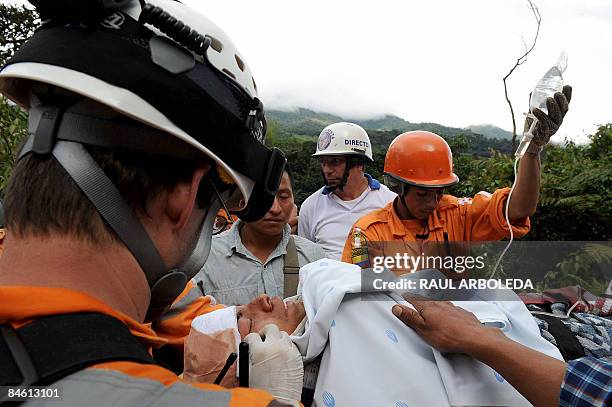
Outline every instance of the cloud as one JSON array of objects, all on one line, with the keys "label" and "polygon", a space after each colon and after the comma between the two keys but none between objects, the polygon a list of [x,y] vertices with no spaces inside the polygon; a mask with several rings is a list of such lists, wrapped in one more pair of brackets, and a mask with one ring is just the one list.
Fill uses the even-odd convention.
[{"label": "cloud", "polygon": [[[451,0],[409,1],[385,0],[349,0],[290,2],[282,0],[216,2],[184,1],[209,17],[229,34],[253,71],[266,107],[286,109],[303,107],[361,119],[392,113],[412,122],[429,121],[459,127],[480,123],[491,123],[508,130],[513,129],[501,79],[535,34],[535,24],[526,0],[498,1],[475,0],[460,2]],[[509,96],[514,106],[518,127],[522,127],[521,112],[527,109],[527,97],[536,82],[554,62],[562,49],[569,53],[569,65],[565,81],[574,85],[574,98],[565,122],[556,138],[568,136],[580,141],[586,140],[584,134],[593,132],[596,125],[612,121],[608,95],[612,94],[612,57],[605,39],[612,38],[612,3],[606,0],[535,0],[542,16],[542,24],[537,45],[525,63],[509,79]]]}]

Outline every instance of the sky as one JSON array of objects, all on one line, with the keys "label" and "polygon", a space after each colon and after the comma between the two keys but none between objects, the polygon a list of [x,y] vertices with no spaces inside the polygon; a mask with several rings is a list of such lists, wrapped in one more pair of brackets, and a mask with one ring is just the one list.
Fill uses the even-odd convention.
[{"label": "sky", "polygon": [[[252,70],[265,106],[273,109],[290,110],[299,107],[336,114],[349,119],[368,119],[393,114],[411,122],[436,122],[447,126],[462,127],[477,124],[492,124],[511,131],[512,123],[509,108],[505,99],[502,79],[533,40],[536,28],[535,20],[526,0],[351,0],[310,0],[306,1],[276,0],[255,1],[237,0],[216,1],[200,0],[183,0],[219,25],[231,38]],[[568,67],[563,79],[574,88],[570,111],[554,140],[559,141],[567,137],[583,143],[598,125],[612,122],[612,50],[609,45],[612,38],[612,2],[608,0],[533,0],[539,9],[542,19],[538,41],[525,63],[516,69],[508,81],[509,96],[514,106],[518,128],[522,129],[523,117],[521,113],[528,109],[528,95],[542,75],[556,62],[562,50],[568,54]]]},{"label": "sky", "polygon": [[[394,0],[222,1],[184,0],[211,19],[230,36],[252,69],[266,107],[285,110],[300,107],[337,114],[347,118],[371,118],[393,113],[411,122],[433,122],[456,127],[489,123],[511,131],[512,123],[501,80],[534,37],[536,26],[535,20],[526,0]],[[556,62],[562,50],[568,54],[568,67],[563,79],[574,88],[570,111],[555,139],[562,140],[565,136],[581,142],[601,124],[612,122],[612,47],[612,2],[608,0],[536,0],[542,19],[538,41],[526,62],[513,73],[508,82],[509,96],[517,113],[517,126],[522,129],[523,113],[528,109],[528,95],[542,75]]]}]

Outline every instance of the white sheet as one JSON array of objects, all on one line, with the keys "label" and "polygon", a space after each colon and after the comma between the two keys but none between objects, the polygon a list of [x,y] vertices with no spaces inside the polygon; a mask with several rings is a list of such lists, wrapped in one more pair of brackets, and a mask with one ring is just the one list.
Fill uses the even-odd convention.
[{"label": "white sheet", "polygon": [[[303,267],[300,271],[300,287],[308,319],[305,334],[292,337],[307,362],[323,353],[315,394],[316,406],[394,406],[503,405],[520,406],[530,404],[499,375],[487,366],[471,358],[460,355],[445,356],[434,350],[411,330],[393,316],[390,310],[395,303],[390,296],[397,298],[397,294],[373,293],[360,293],[362,271],[358,266],[323,259]],[[561,359],[558,349],[540,337],[538,328],[530,314],[520,301],[484,301],[455,302],[455,304],[471,311],[482,321],[502,327],[507,336],[527,346]]]}]

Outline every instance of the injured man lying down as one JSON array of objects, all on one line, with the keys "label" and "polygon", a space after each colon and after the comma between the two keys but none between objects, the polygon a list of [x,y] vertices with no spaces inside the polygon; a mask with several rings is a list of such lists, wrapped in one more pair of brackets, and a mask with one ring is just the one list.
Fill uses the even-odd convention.
[{"label": "injured man lying down", "polygon": [[[302,389],[314,389],[314,405],[321,407],[386,405],[391,406],[526,406],[530,405],[503,377],[486,365],[468,356],[459,354],[442,354],[431,347],[392,314],[391,307],[398,302],[411,307],[397,292],[366,289],[369,285],[363,282],[363,271],[357,266],[325,259],[301,267],[298,296],[284,300],[259,296],[248,305],[226,308],[195,318],[185,349],[185,380],[214,382],[231,352],[236,352],[239,342],[245,339],[251,346],[251,374],[252,386],[266,389],[276,396],[299,400]],[[541,337],[536,323],[517,295],[506,289],[494,292],[472,292],[464,299],[452,303],[473,313],[483,324],[499,328],[510,338],[537,351],[562,360],[558,349]],[[279,338],[293,356],[288,359],[301,361],[305,366],[280,361],[268,378],[254,377],[253,370],[266,356],[265,344],[269,338]],[[221,383],[227,386],[237,386],[236,369],[232,366]],[[402,278],[414,278],[419,275],[444,277],[435,270],[425,270]]]}]

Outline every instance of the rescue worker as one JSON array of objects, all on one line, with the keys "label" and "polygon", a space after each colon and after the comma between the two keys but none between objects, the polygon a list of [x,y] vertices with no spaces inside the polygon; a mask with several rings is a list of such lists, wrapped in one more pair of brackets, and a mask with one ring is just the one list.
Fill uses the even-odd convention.
[{"label": "rescue worker", "polygon": [[[62,405],[87,405],[94,399],[97,405],[280,405],[268,392],[251,389],[227,390],[215,385],[186,385],[173,373],[156,364],[148,351],[187,335],[191,315],[217,309],[211,298],[196,294],[197,287],[187,284],[207,259],[216,212],[224,205],[246,221],[255,221],[269,211],[286,162],[281,151],[264,147],[265,117],[250,69],[229,38],[213,22],[183,4],[171,0],[97,2],[57,1],[36,1],[44,25],[14,54],[0,73],[0,92],[29,112],[29,136],[18,157],[5,194],[7,244],[0,265],[0,386],[45,385],[61,390]],[[276,358],[284,358],[278,347],[267,347]],[[0,401],[12,399],[4,386]]]},{"label": "rescue worker", "polygon": [[[400,255],[402,250],[412,256],[427,255],[452,255],[452,248],[447,247],[449,242],[456,247],[456,242],[483,241],[495,241],[509,236],[509,228],[504,215],[510,188],[500,188],[492,194],[483,191],[470,198],[458,198],[444,193],[444,189],[459,183],[459,178],[453,171],[452,152],[443,138],[433,133],[424,131],[412,131],[398,135],[391,143],[386,154],[384,169],[384,183],[398,194],[397,198],[384,207],[361,218],[355,223],[345,242],[342,260],[359,265],[363,268],[371,267],[373,258]],[[540,152],[561,124],[571,98],[571,86],[565,86],[563,90],[547,101],[548,115],[536,108],[534,113],[539,120],[530,147],[520,161],[516,183],[508,210],[509,217],[515,238],[523,236],[530,230],[529,217],[535,212],[539,196],[540,182]],[[416,270],[394,268],[397,275]]]},{"label": "rescue worker", "polygon": [[340,260],[346,237],[352,226],[360,217],[374,210],[379,209],[394,199],[396,195],[365,172],[365,165],[373,162],[371,143],[365,130],[356,124],[342,122],[327,126],[319,135],[316,151],[313,155],[319,160],[325,185],[306,199],[301,206],[298,227],[298,234],[320,245],[325,251],[328,258]]},{"label": "rescue worker", "polygon": [[221,233],[212,239],[211,250],[206,263],[194,278],[206,293],[211,295],[225,305],[235,305],[246,304],[259,295],[280,296],[284,298],[296,295],[298,284],[298,270],[302,266],[325,257],[323,250],[313,242],[298,236],[292,236],[288,222],[294,207],[293,180],[290,171],[284,171],[274,203],[264,217],[255,222],[243,222],[239,220],[227,233]]}]

